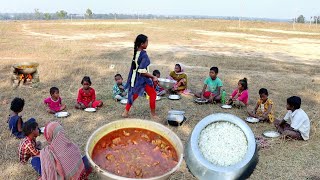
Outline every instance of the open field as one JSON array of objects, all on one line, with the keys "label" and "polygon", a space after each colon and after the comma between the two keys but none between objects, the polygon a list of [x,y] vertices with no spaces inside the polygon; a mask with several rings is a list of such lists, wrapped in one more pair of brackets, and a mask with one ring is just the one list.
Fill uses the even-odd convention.
[{"label": "open field", "polygon": [[[302,97],[302,107],[306,112],[312,122],[310,140],[305,142],[297,141],[270,140],[271,148],[259,150],[259,162],[250,179],[320,179],[320,128],[319,124],[320,116],[319,110],[320,104],[320,27],[298,24],[293,31],[292,24],[259,22],[242,22],[240,29],[237,21],[209,20],[149,20],[143,21],[127,20],[125,21],[38,21],[0,22],[0,77],[3,81],[0,85],[0,114],[2,118],[0,130],[0,179],[35,179],[37,175],[30,166],[23,166],[18,163],[17,150],[19,140],[10,137],[6,121],[9,113],[10,101],[17,96],[24,98],[26,102],[23,114],[24,121],[31,117],[35,117],[42,127],[47,121],[56,120],[61,122],[70,138],[81,147],[83,152],[87,140],[93,131],[102,125],[121,118],[124,106],[112,100],[112,89],[115,73],[121,73],[126,80],[133,51],[133,41],[137,34],[143,33],[149,37],[149,45],[147,51],[152,62],[151,70],[159,69],[163,77],[167,76],[177,62],[185,63],[189,81],[189,88],[193,91],[200,91],[211,66],[219,66],[219,76],[224,84],[224,88],[229,94],[237,85],[238,80],[244,77],[248,78],[250,97],[250,108],[253,108],[258,97],[258,90],[263,87],[269,90],[269,98],[274,101],[276,117],[281,118],[286,114],[286,100],[289,96],[296,95]],[[184,143],[198,121],[210,114],[220,112],[226,112],[234,114],[243,119],[247,116],[244,110],[237,109],[227,110],[222,109],[217,105],[198,105],[193,103],[191,96],[185,96],[179,101],[170,101],[166,99],[157,102],[157,111],[163,123],[169,109],[185,110],[188,121],[181,127],[168,127],[174,131]],[[36,88],[20,88],[13,90],[10,79],[11,75],[11,64],[24,61],[34,61],[39,63],[40,85]],[[81,86],[80,81],[84,75],[89,75],[93,82],[92,87],[96,89],[97,98],[104,101],[104,107],[97,112],[92,114],[75,110],[73,106],[77,96],[77,91]],[[43,99],[49,96],[49,89],[53,86],[57,86],[64,103],[66,103],[71,116],[65,119],[54,119],[52,115],[46,113],[43,103]],[[146,99],[140,97],[135,103],[131,111],[131,117],[145,119],[149,119],[149,106]],[[195,179],[183,163],[179,171],[172,175],[171,180]],[[272,124],[249,124],[256,136],[266,130],[273,129]],[[94,173],[90,179],[98,179]],[[44,142],[43,137],[38,138]]]}]

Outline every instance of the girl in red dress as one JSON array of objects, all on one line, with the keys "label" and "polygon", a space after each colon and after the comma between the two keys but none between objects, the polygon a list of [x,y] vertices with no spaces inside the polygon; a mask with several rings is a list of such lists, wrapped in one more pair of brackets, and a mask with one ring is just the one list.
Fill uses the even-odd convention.
[{"label": "girl in red dress", "polygon": [[103,104],[103,102],[99,100],[96,100],[96,96],[95,91],[92,87],[90,87],[92,83],[91,82],[90,77],[86,76],[82,79],[81,83],[83,86],[83,87],[79,89],[78,94],[77,102],[75,106],[77,109],[94,108],[101,107]]}]

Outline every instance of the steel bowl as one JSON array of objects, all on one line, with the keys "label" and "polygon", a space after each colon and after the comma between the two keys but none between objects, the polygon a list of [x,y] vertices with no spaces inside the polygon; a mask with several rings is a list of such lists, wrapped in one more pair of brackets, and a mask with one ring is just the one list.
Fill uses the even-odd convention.
[{"label": "steel bowl", "polygon": [[[223,180],[246,179],[251,175],[255,168],[258,161],[258,157],[256,143],[254,135],[252,131],[248,125],[241,119],[235,115],[222,113],[218,113],[207,116],[203,119],[196,125],[191,134],[187,143],[185,150],[186,157],[185,158],[188,167],[192,174],[197,178],[201,180],[209,180],[216,179]],[[234,124],[238,126],[244,133],[247,139],[248,147],[247,152],[244,157],[241,161],[233,165],[225,167],[216,165],[211,163],[205,159],[200,150],[198,146],[199,137],[201,132],[205,127],[214,122],[229,122]]]},{"label": "steel bowl", "polygon": [[109,133],[116,130],[124,128],[140,128],[149,130],[154,132],[162,136],[168,140],[173,146],[177,152],[178,157],[178,161],[177,165],[168,172],[162,175],[150,178],[142,178],[142,180],[164,180],[169,178],[171,174],[175,172],[180,166],[183,160],[183,146],[181,141],[179,137],[172,131],[166,127],[161,124],[152,121],[136,119],[124,119],[122,120],[114,121],[103,126],[99,128],[95,131],[93,133],[89,138],[86,145],[85,149],[86,155],[88,158],[89,162],[93,168],[97,173],[101,179],[112,180],[135,180],[132,178],[122,177],[111,173],[101,168],[96,164],[94,162],[91,157],[94,148],[97,142],[103,137]]},{"label": "steel bowl", "polygon": [[163,87],[165,89],[169,89],[173,88],[173,87],[176,82],[175,80],[168,79],[162,78],[158,78],[158,81],[161,87]]},{"label": "steel bowl", "polygon": [[31,74],[37,71],[37,67],[39,66],[39,63],[33,62],[24,62],[16,64],[15,64],[11,67],[15,68],[16,71],[21,74]]},{"label": "steel bowl", "polygon": [[208,103],[208,99],[205,99],[198,98],[194,99],[194,102],[198,104],[203,104]]}]

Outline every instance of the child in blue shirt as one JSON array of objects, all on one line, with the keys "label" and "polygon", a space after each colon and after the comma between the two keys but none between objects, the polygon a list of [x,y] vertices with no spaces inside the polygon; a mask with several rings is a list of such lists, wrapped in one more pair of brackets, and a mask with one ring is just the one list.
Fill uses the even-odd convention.
[{"label": "child in blue shirt", "polygon": [[206,78],[204,82],[204,86],[202,92],[196,93],[195,96],[199,98],[206,99],[211,103],[216,102],[221,100],[221,93],[220,95],[221,88],[223,85],[222,81],[217,77],[218,73],[218,67],[212,67],[210,68],[209,77]]},{"label": "child in blue shirt", "polygon": [[117,101],[121,101],[123,99],[127,99],[127,92],[124,88],[125,84],[123,81],[123,79],[121,75],[122,74],[117,74],[113,77],[115,78],[115,83],[113,87],[113,98]]},{"label": "child in blue shirt", "polygon": [[[154,87],[156,91],[157,95],[158,96],[162,96],[166,94],[166,90],[164,88],[160,86],[158,82],[154,82]],[[155,77],[160,78],[160,74],[161,75],[159,70],[154,70],[153,72],[153,76],[157,76]]]},{"label": "child in blue shirt", "polygon": [[[12,100],[10,108],[12,112],[11,113],[8,118],[7,124],[8,122],[9,129],[14,136],[19,139],[21,139],[25,137],[25,135],[23,132],[23,127],[24,123],[21,116],[18,115],[23,109],[25,103],[24,99],[16,97]],[[35,118],[31,118],[27,121],[34,122],[35,122]]]}]

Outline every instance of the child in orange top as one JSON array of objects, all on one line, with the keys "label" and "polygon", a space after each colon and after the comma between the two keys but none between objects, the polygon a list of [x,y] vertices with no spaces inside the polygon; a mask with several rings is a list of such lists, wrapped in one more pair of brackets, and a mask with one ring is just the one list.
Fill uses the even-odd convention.
[{"label": "child in orange top", "polygon": [[248,111],[249,116],[257,118],[261,121],[274,122],[274,121],[273,102],[268,98],[268,93],[267,89],[263,88],[262,87],[259,91],[260,99],[258,99],[255,109],[251,112]]},{"label": "child in orange top", "polygon": [[83,86],[83,87],[79,89],[78,93],[77,104],[74,106],[78,109],[92,108],[90,107],[94,108],[101,107],[103,104],[103,102],[99,100],[96,100],[96,96],[95,91],[92,87],[90,87],[92,83],[91,82],[90,77],[86,76],[82,79],[81,83]]}]

